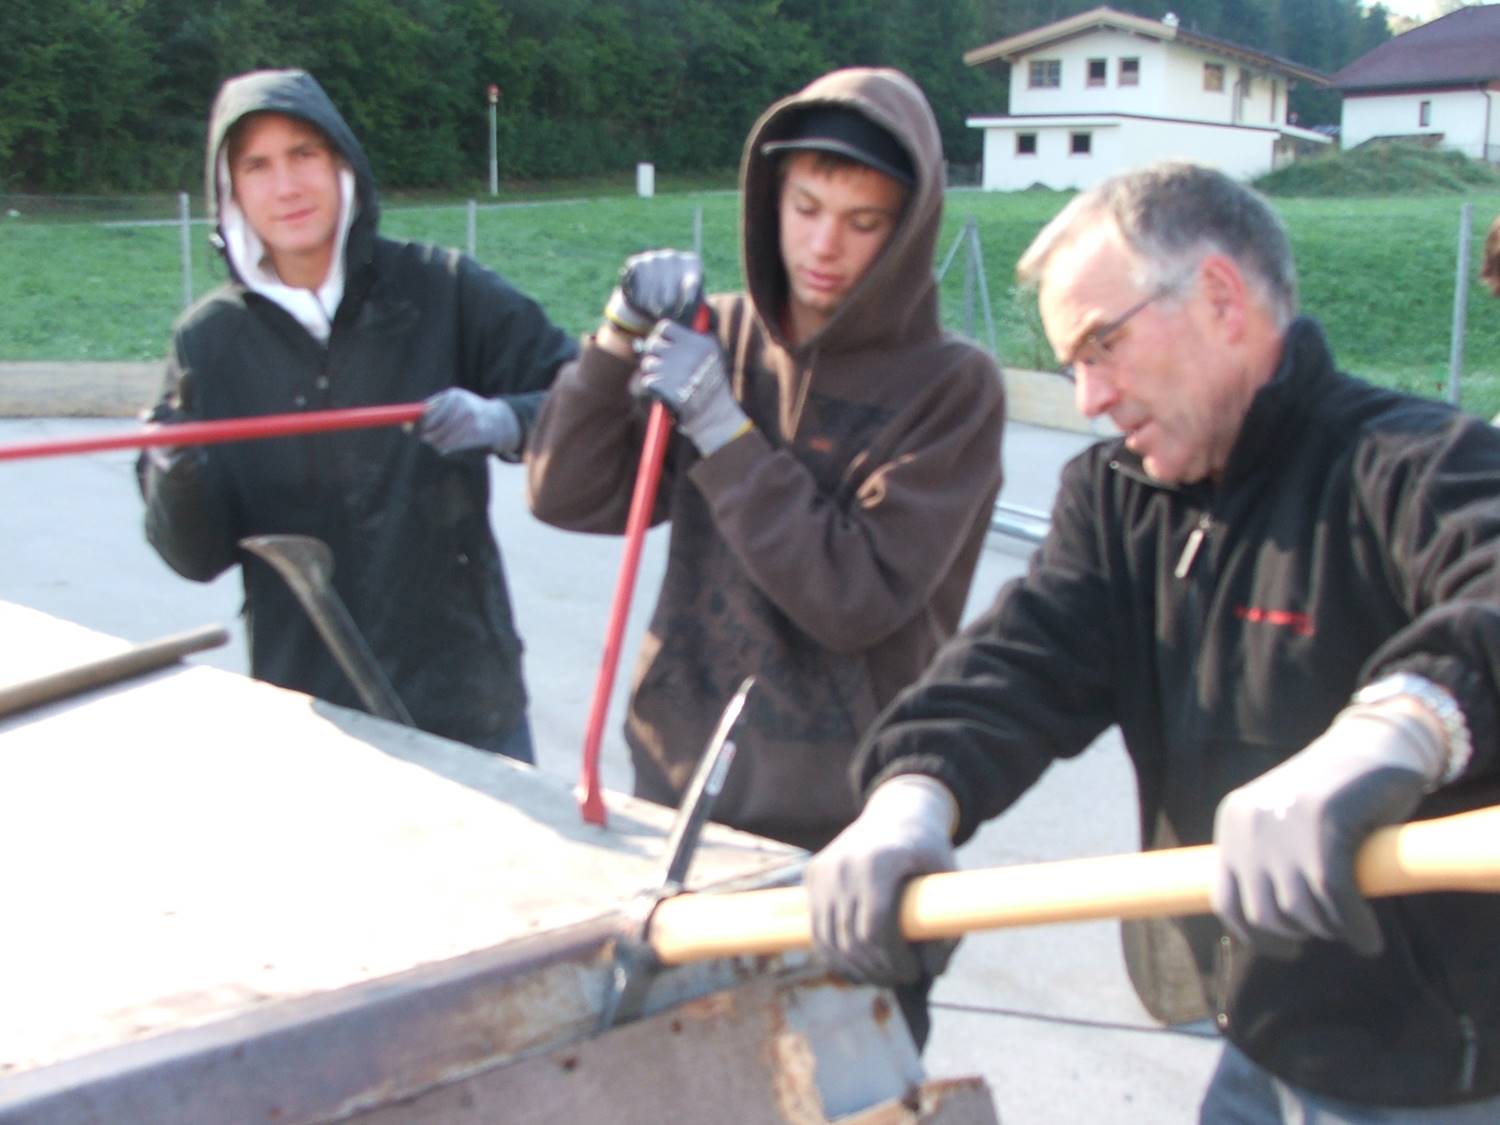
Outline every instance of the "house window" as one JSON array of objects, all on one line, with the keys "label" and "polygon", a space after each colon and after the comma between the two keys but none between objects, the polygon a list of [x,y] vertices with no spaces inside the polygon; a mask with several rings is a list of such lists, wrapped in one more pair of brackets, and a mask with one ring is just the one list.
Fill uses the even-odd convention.
[{"label": "house window", "polygon": [[1203,87],[1205,91],[1214,92],[1222,92],[1225,87],[1225,65],[1218,63],[1205,63],[1203,70]]},{"label": "house window", "polygon": [[1118,86],[1139,86],[1140,61],[1138,57],[1124,57],[1119,60],[1118,77]]},{"label": "house window", "polygon": [[1086,84],[1091,87],[1105,86],[1107,77],[1107,60],[1103,58],[1093,58],[1088,60],[1087,67],[1087,77]]},{"label": "house window", "polygon": [[1029,65],[1029,86],[1033,88],[1055,88],[1060,87],[1061,61],[1057,59],[1032,60]]},{"label": "house window", "polygon": [[1432,104],[1430,100],[1422,100],[1419,104],[1419,127],[1429,127],[1431,124],[1431,106]]},{"label": "house window", "polygon": [[1072,155],[1091,155],[1091,133],[1085,132],[1075,132],[1070,135],[1070,151]]},{"label": "house window", "polygon": [[1037,133],[1017,133],[1015,151],[1017,156],[1035,156],[1037,152]]}]

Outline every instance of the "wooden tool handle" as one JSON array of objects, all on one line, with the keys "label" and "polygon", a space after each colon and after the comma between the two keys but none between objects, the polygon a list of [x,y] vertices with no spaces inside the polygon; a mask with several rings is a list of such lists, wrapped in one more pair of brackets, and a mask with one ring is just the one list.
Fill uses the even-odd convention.
[{"label": "wooden tool handle", "polygon": [[120,652],[18,683],[0,687],[0,716],[10,715],[159,669],[190,654],[223,645],[229,640],[229,633],[220,626],[204,626],[193,630],[137,645]]},{"label": "wooden tool handle", "polygon": [[[1218,848],[1205,846],[938,874],[913,880],[902,898],[902,931],[912,939],[954,938],[970,931],[1050,923],[1207,912]],[[1372,835],[1359,854],[1357,871],[1360,888],[1370,897],[1437,891],[1500,891],[1500,807],[1491,807],[1441,818],[1383,829]],[[801,886],[730,894],[684,895],[662,901],[653,915],[649,941],[662,963],[676,964],[719,956],[765,954],[809,947],[811,938],[806,891]]]}]

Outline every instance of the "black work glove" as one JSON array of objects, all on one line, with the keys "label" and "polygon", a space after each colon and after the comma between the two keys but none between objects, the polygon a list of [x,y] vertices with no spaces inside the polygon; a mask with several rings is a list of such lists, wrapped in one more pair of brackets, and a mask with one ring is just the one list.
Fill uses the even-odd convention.
[{"label": "black work glove", "polygon": [[1446,755],[1441,736],[1431,725],[1407,712],[1387,706],[1354,704],[1341,712],[1323,735],[1286,761],[1225,796],[1216,813],[1214,838],[1220,849],[1220,865],[1210,894],[1213,911],[1233,935],[1269,954],[1284,955],[1308,937],[1345,942],[1367,957],[1381,952],[1383,940],[1375,914],[1356,885],[1355,861],[1359,848],[1376,828],[1405,821],[1442,773]]},{"label": "black work glove", "polygon": [[[143,464],[156,472],[163,474],[187,474],[199,471],[206,462],[207,452],[201,444],[189,444],[184,446],[162,445],[147,446],[144,451]],[[141,420],[148,425],[168,426],[199,421],[172,403],[164,401],[141,416]]]},{"label": "black work glove", "polygon": [[633,337],[645,337],[663,318],[688,323],[703,301],[703,269],[698,254],[667,249],[645,252],[628,258],[621,269],[619,283],[611,294],[604,311],[605,319]]},{"label": "black work glove", "polygon": [[503,399],[489,399],[461,387],[450,387],[427,398],[417,428],[418,435],[442,454],[479,449],[506,456],[519,452],[524,437],[516,412]]},{"label": "black work glove", "polygon": [[957,941],[909,942],[900,932],[899,906],[906,883],[913,877],[953,869],[956,862],[950,834],[956,804],[947,789],[933,778],[917,775],[900,775],[881,784],[871,795],[859,817],[809,861],[803,878],[809,899],[814,950],[826,964],[850,979],[888,985],[911,983],[943,972]]},{"label": "black work glove", "polygon": [[645,342],[633,390],[662,401],[676,416],[679,428],[705,456],[709,456],[750,427],[749,419],[731,393],[721,347],[715,336],[697,332],[672,320],[661,321]]}]

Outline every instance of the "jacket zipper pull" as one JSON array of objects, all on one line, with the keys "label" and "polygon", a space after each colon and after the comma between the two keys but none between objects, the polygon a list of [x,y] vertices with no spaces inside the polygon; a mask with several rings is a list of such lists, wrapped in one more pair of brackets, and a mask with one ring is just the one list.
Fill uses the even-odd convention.
[{"label": "jacket zipper pull", "polygon": [[1212,520],[1205,514],[1199,517],[1198,523],[1192,530],[1174,570],[1175,577],[1179,579],[1185,578],[1188,574],[1205,537]]},{"label": "jacket zipper pull", "polygon": [[1473,1091],[1479,1044],[1477,1032],[1473,1018],[1466,1013],[1459,1015],[1459,1030],[1463,1045],[1460,1067],[1459,1089],[1464,1092]]}]

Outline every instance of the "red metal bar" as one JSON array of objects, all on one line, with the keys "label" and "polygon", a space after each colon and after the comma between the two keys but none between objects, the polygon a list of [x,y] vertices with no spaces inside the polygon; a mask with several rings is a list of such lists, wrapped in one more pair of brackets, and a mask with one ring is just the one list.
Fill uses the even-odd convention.
[{"label": "red metal bar", "polygon": [[423,413],[424,403],[412,403],[256,416],[240,418],[163,425],[154,424],[126,433],[78,438],[48,439],[0,446],[0,461],[84,453],[118,449],[210,444],[340,430],[389,426],[415,422]]},{"label": "red metal bar", "polygon": [[[587,723],[579,784],[579,806],[584,822],[604,827],[606,818],[599,777],[599,755],[603,732],[645,533],[648,528],[670,434],[671,420],[663,404],[657,400],[651,407],[625,533],[625,549],[608,620],[604,650]],[[695,311],[692,327],[697,332],[709,332],[712,324],[708,306],[701,303]]]},{"label": "red metal bar", "polygon": [[586,732],[579,786],[579,807],[585,823],[604,826],[606,819],[599,778],[599,756],[602,737],[645,532],[648,528],[670,434],[671,420],[663,403],[655,402],[651,408],[625,532],[625,548],[611,607],[601,664],[596,681]]}]

